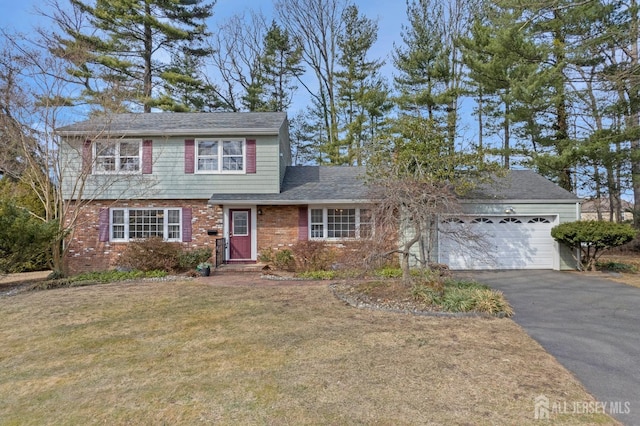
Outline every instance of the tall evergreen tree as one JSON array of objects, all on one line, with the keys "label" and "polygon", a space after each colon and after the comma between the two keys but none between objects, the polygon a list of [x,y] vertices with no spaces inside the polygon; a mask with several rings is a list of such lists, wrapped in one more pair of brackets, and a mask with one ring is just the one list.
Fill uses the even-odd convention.
[{"label": "tall evergreen tree", "polygon": [[187,71],[174,69],[166,74],[169,64],[162,58],[182,53],[198,58],[208,53],[202,44],[207,34],[205,20],[211,16],[214,2],[206,3],[202,0],[97,0],[90,2],[79,0],[70,0],[76,16],[82,16],[88,24],[84,27],[71,25],[73,21],[68,19],[68,15],[59,8],[54,17],[62,32],[55,37],[57,45],[52,50],[60,56],[71,59],[70,76],[84,86],[84,95],[88,102],[104,106],[104,99],[113,100],[112,110],[141,108],[145,113],[157,106],[166,109],[183,109],[179,102],[157,102],[158,88],[164,83],[177,80],[176,74],[183,74],[182,84],[200,88],[202,83]]},{"label": "tall evergreen tree", "polygon": [[[517,98],[518,86],[536,72],[538,65],[534,58],[539,56],[531,39],[527,38],[521,27],[506,10],[502,16],[496,14],[492,4],[487,4],[481,14],[477,15],[468,36],[460,39],[463,52],[463,61],[467,69],[467,74],[472,92],[477,94],[479,100],[478,117],[481,125],[479,139],[486,131],[488,136],[497,135],[502,138],[502,145],[498,150],[503,160],[503,166],[508,169],[511,165],[512,139],[514,117],[522,116],[522,108],[529,108]],[[484,127],[483,117],[487,117],[488,123]]]},{"label": "tall evergreen tree", "polygon": [[457,135],[459,101],[462,93],[463,70],[459,38],[466,34],[475,12],[476,2],[460,0],[412,0],[407,2],[407,16],[409,24],[403,27],[402,40],[405,47],[396,47],[394,58],[396,67],[400,73],[395,79],[396,86],[400,93],[398,100],[400,108],[407,113],[421,115],[438,123],[446,133],[449,152],[454,153]]},{"label": "tall evergreen tree", "polygon": [[377,39],[378,26],[375,22],[360,14],[357,6],[351,5],[346,8],[343,14],[344,31],[338,38],[338,45],[340,49],[340,57],[337,63],[342,67],[336,74],[339,100],[338,105],[342,125],[341,132],[344,148],[343,159],[344,163],[363,165],[366,147],[376,136],[381,123],[377,119],[392,107],[388,100],[389,92],[379,72],[384,62],[377,60],[371,60],[367,57],[370,50]]},{"label": "tall evergreen tree", "polygon": [[262,82],[264,97],[265,111],[286,111],[291,104],[293,94],[298,87],[293,82],[305,72],[301,65],[302,57],[301,47],[296,43],[287,30],[280,27],[274,20],[265,36],[263,50],[260,60],[262,68]]}]

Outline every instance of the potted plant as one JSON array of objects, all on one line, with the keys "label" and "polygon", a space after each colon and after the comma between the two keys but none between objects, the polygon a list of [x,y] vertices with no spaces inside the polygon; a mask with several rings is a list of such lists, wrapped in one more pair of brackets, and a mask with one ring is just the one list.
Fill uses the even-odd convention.
[{"label": "potted plant", "polygon": [[199,264],[198,265],[196,269],[200,272],[201,276],[210,276],[212,264],[208,262],[203,262]]}]

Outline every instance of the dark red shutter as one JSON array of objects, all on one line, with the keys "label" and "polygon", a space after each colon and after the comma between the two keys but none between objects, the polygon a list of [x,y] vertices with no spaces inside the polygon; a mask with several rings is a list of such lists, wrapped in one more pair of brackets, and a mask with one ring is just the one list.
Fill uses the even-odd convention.
[{"label": "dark red shutter", "polygon": [[152,174],[153,159],[152,146],[152,140],[143,140],[142,151],[142,174]]},{"label": "dark red shutter", "polygon": [[99,211],[99,242],[109,242],[109,208],[101,208]]},{"label": "dark red shutter", "polygon": [[182,208],[182,242],[192,242],[192,208],[186,208]]},{"label": "dark red shutter", "polygon": [[308,240],[308,209],[306,205],[299,207],[298,230],[298,239],[302,241]]},{"label": "dark red shutter", "polygon": [[83,172],[87,174],[91,173],[92,165],[92,151],[91,140],[86,140],[83,142],[82,153],[82,162]]},{"label": "dark red shutter", "polygon": [[256,140],[246,140],[246,160],[247,162],[246,173],[256,173]]},{"label": "dark red shutter", "polygon": [[185,164],[185,174],[194,174],[195,152],[195,140],[191,139],[189,140],[185,140],[184,146],[185,148],[184,156]]}]

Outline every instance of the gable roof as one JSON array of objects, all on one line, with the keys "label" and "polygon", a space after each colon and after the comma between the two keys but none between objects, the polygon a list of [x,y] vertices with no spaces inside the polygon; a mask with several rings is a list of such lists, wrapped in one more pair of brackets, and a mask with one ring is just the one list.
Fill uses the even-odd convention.
[{"label": "gable roof", "polygon": [[287,117],[285,112],[223,112],[201,113],[183,113],[163,112],[161,113],[132,113],[105,115],[98,116],[81,122],[58,128],[57,133],[64,136],[79,136],[108,134],[122,136],[139,136],[160,135],[164,136],[181,135],[236,135],[240,133],[249,133],[253,135],[277,135]]},{"label": "gable roof", "polygon": [[579,200],[576,195],[562,188],[541,175],[531,170],[510,170],[504,177],[494,178],[493,182],[480,184],[480,185],[464,197],[465,200],[481,202],[496,201],[507,201],[564,202],[578,202]]},{"label": "gable roof", "polygon": [[281,192],[276,194],[213,194],[210,199],[210,204],[221,204],[233,202],[247,204],[255,203],[270,204],[294,204],[319,203],[328,204],[333,203],[366,202],[368,190],[363,181],[365,169],[361,167],[337,166],[288,166],[281,187]]}]

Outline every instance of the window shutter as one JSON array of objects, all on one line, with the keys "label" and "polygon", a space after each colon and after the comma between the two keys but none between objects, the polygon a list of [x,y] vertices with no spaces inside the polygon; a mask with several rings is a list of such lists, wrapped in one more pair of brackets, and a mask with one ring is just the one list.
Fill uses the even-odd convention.
[{"label": "window shutter", "polygon": [[142,149],[142,174],[152,174],[153,159],[152,148],[152,140],[143,140]]},{"label": "window shutter", "polygon": [[109,242],[109,208],[101,208],[99,211],[99,242]]},{"label": "window shutter", "polygon": [[194,174],[195,152],[195,140],[191,139],[189,140],[185,140],[185,150],[184,154],[185,164],[185,174]]},{"label": "window shutter", "polygon": [[82,161],[83,173],[90,174],[92,167],[92,151],[91,140],[86,140],[83,142],[82,153]]},{"label": "window shutter", "polygon": [[304,241],[308,240],[308,207],[306,206],[299,207],[298,230],[298,238],[300,241]]},{"label": "window shutter", "polygon": [[246,173],[256,173],[256,140],[246,140],[246,158],[247,164],[246,169]]},{"label": "window shutter", "polygon": [[192,208],[186,208],[182,208],[182,242],[192,242]]}]

